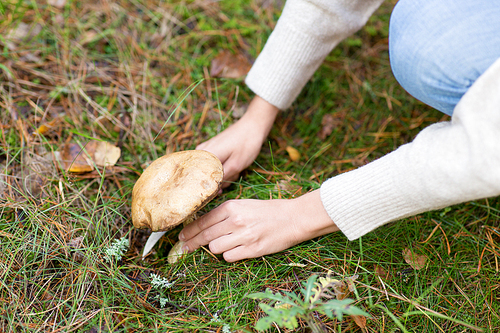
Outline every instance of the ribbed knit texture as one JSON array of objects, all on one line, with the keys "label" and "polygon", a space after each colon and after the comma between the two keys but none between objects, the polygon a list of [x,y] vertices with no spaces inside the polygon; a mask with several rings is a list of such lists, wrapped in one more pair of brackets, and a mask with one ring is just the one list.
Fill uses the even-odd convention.
[{"label": "ribbed knit texture", "polygon": [[[471,200],[500,195],[500,60],[497,60],[473,85],[456,106],[451,121],[432,125],[423,130],[414,141],[363,167],[332,178],[323,184],[320,191],[323,205],[334,222],[349,239],[353,240],[387,222],[423,212]],[[288,108],[325,57],[337,43],[363,26],[382,0],[288,0],[276,27],[248,75],[245,83],[260,97],[281,109]]]},{"label": "ribbed knit texture", "polygon": [[401,218],[467,201],[500,195],[500,58],[477,80],[457,104],[451,121],[432,125],[421,131],[414,141],[381,158],[358,169],[329,179],[321,186],[321,196],[323,204],[329,215],[343,233],[351,240],[356,239],[383,224]]},{"label": "ribbed knit texture", "polygon": [[288,108],[330,51],[342,40],[361,28],[383,0],[339,0],[335,1],[327,0],[308,1],[304,0],[287,0],[283,12],[274,30],[261,53],[250,70],[245,81],[249,88],[258,96],[281,109]]}]

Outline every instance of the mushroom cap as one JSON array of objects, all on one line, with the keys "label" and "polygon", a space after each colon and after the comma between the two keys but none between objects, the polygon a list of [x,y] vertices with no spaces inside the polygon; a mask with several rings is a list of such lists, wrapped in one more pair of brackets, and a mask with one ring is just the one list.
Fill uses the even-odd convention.
[{"label": "mushroom cap", "polygon": [[166,155],[156,160],[146,168],[134,186],[132,194],[132,220],[135,228],[150,228],[153,232],[169,230],[186,220],[217,195],[223,178],[223,168],[219,159],[212,153],[201,150],[191,150],[178,152]]}]

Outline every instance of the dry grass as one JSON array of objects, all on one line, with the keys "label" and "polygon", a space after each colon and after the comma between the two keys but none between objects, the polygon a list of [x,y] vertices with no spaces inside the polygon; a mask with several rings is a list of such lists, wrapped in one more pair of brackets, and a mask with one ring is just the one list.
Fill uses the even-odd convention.
[{"label": "dry grass", "polygon": [[[262,312],[245,294],[269,289],[297,292],[301,282],[314,273],[324,275],[330,269],[340,277],[359,275],[356,294],[350,295],[373,316],[363,330],[349,319],[341,323],[322,318],[329,330],[383,332],[403,330],[422,332],[468,332],[478,327],[493,332],[500,329],[499,302],[500,201],[496,198],[465,204],[438,212],[428,213],[383,227],[355,242],[349,242],[339,233],[310,241],[278,254],[231,264],[203,249],[170,267],[164,259],[179,230],[170,231],[147,262],[139,258],[148,233],[133,229],[130,220],[130,190],[143,168],[163,153],[191,148],[231,124],[251,97],[251,92],[238,80],[213,80],[209,74],[210,62],[221,49],[238,50],[249,57],[255,57],[274,26],[281,4],[262,0],[222,2],[201,0],[188,2],[124,1],[101,1],[67,2],[63,9],[48,5],[44,1],[22,2],[7,0],[0,4],[0,276],[0,332],[197,331],[221,332],[222,325],[211,321],[216,314],[235,331],[250,331]],[[387,52],[387,23],[392,4],[387,3],[361,32],[335,49],[289,111],[281,114],[257,163],[207,209],[231,198],[286,198],[319,186],[324,179],[367,163],[411,139],[423,126],[446,118],[409,97],[391,76]],[[53,154],[69,141],[84,144],[92,137],[118,145],[123,153],[117,165],[82,175],[70,174],[61,169]],[[103,250],[121,236],[130,240],[130,249],[120,261],[107,262]],[[425,269],[413,270],[401,254],[406,247],[429,259]],[[151,272],[177,282],[171,289],[162,291],[151,287]],[[303,157],[297,162],[291,161],[285,147],[295,146]],[[162,309],[160,298],[169,298]]]}]

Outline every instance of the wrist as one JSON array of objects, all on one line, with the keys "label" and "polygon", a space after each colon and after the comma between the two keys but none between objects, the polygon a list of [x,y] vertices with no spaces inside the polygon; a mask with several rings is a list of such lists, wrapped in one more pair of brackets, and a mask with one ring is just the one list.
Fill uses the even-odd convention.
[{"label": "wrist", "polygon": [[293,215],[298,229],[302,234],[304,238],[303,240],[307,240],[334,232],[339,230],[328,214],[322,203],[319,190],[315,190],[295,199],[290,200],[293,208]]},{"label": "wrist", "polygon": [[255,96],[249,105],[245,115],[240,119],[253,125],[257,130],[263,134],[263,139],[268,135],[279,112],[279,108],[271,104],[260,97],[259,96]]}]

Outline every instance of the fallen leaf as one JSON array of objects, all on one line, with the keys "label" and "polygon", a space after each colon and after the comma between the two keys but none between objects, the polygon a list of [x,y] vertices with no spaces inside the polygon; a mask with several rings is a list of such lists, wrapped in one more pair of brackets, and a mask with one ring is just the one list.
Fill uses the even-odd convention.
[{"label": "fallen leaf", "polygon": [[17,26],[11,29],[6,35],[6,45],[9,49],[14,50],[18,47],[16,44],[22,42],[27,36],[32,37],[40,33],[41,29],[41,25],[37,24],[33,27],[21,21]]},{"label": "fallen leaf", "polygon": [[366,327],[366,317],[357,315],[352,315],[350,316],[361,329],[365,329]]},{"label": "fallen leaf", "polygon": [[242,53],[238,52],[234,55],[231,51],[225,50],[212,60],[211,65],[210,74],[212,77],[229,78],[237,79],[243,77],[247,74],[251,67],[251,63]]},{"label": "fallen leaf", "polygon": [[333,291],[334,290],[336,297],[338,300],[342,300],[348,296],[349,292],[347,285],[342,281],[338,281],[337,283],[332,286]]},{"label": "fallen leaf", "polygon": [[382,267],[378,265],[375,265],[375,274],[384,279],[387,279],[389,277],[389,273]]},{"label": "fallen leaf", "polygon": [[322,127],[319,133],[318,132],[318,137],[322,140],[326,139],[333,131],[333,129],[341,125],[344,114],[340,113],[342,114],[325,114],[322,119],[321,123]]},{"label": "fallen leaf", "polygon": [[83,236],[79,236],[79,237],[74,238],[69,241],[68,244],[69,247],[77,249],[81,248],[82,246],[81,247],[84,238]]},{"label": "fallen leaf", "polygon": [[293,177],[287,177],[287,179],[280,180],[277,184],[278,189],[283,192],[285,192],[294,196],[298,196],[302,195],[302,186],[299,185],[291,182],[292,178]]},{"label": "fallen leaf", "polygon": [[[118,166],[107,166],[106,169],[106,174],[105,172],[106,177],[131,172],[130,168]],[[80,173],[75,175],[75,179],[79,180],[86,179],[90,179],[101,178],[102,176],[102,172],[98,172],[97,170],[93,170],[93,171],[85,173]]]},{"label": "fallen leaf", "polygon": [[334,128],[334,119],[333,115],[329,114],[327,114],[323,116],[321,123],[322,127],[320,132],[318,133],[318,137],[323,140],[332,133],[332,132]]},{"label": "fallen leaf", "polygon": [[55,118],[49,122],[41,125],[33,132],[33,135],[44,135],[52,130],[59,124],[61,119],[60,117],[57,117]]},{"label": "fallen leaf", "polygon": [[347,284],[349,291],[352,292],[356,289],[354,283],[357,279],[359,276],[356,274],[350,277],[346,277],[345,280]]},{"label": "fallen leaf", "polygon": [[294,161],[294,162],[299,160],[301,156],[299,151],[295,148],[290,146],[288,146],[285,148],[288,153],[291,160]]},{"label": "fallen leaf", "polygon": [[94,169],[92,161],[89,157],[94,152],[90,152],[86,147],[84,152],[79,144],[73,143],[68,143],[62,147],[60,156],[62,165],[67,172],[78,173],[83,173],[92,171]]},{"label": "fallen leaf", "polygon": [[83,236],[79,236],[70,240],[67,244],[73,251],[72,256],[73,260],[77,262],[82,263],[86,260],[85,259],[84,253],[78,250],[82,248],[84,238]]},{"label": "fallen leaf", "polygon": [[26,193],[33,197],[37,197],[41,195],[43,189],[47,182],[47,180],[53,177],[55,173],[55,169],[52,162],[52,156],[49,154],[45,154],[42,156],[31,152],[27,153],[25,157],[24,168],[21,173],[24,180],[23,183]]},{"label": "fallen leaf", "polygon": [[30,27],[29,25],[23,22],[20,22],[15,28],[11,29],[7,35],[7,39],[10,39],[21,40],[26,37],[27,37],[29,33]]},{"label": "fallen leaf", "polygon": [[114,166],[120,157],[121,156],[121,152],[120,148],[114,145],[104,141],[91,141],[88,145],[95,145],[95,149],[93,146],[92,148],[94,151],[94,160],[96,165],[103,167],[110,166]]},{"label": "fallen leaf", "polygon": [[41,61],[41,58],[34,54],[35,53],[29,52],[27,52],[23,54],[20,59],[26,62],[30,62],[37,63]]},{"label": "fallen leaf", "polygon": [[86,144],[83,151],[79,144],[73,143],[65,144],[61,150],[60,156],[61,162],[65,170],[74,173],[84,173],[94,171],[94,165],[101,167],[105,167],[114,166],[118,160],[121,154],[121,149],[107,142],[94,140]]},{"label": "fallen leaf", "polygon": [[424,268],[428,259],[428,257],[424,255],[419,255],[412,253],[410,249],[406,248],[402,251],[402,252],[404,259],[413,269],[418,270]]}]

